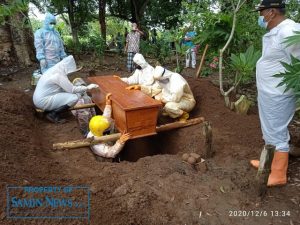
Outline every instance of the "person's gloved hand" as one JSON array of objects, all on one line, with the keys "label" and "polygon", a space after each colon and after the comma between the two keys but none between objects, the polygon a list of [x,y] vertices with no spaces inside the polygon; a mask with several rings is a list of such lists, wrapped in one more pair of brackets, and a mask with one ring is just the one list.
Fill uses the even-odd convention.
[{"label": "person's gloved hand", "polygon": [[114,75],[112,76],[119,79],[121,79],[120,76]]},{"label": "person's gloved hand", "polygon": [[106,95],[106,105],[111,105],[111,101],[110,96],[113,94],[109,93]]},{"label": "person's gloved hand", "polygon": [[141,90],[141,86],[139,85],[133,85],[126,87],[126,90]]},{"label": "person's gloved hand", "polygon": [[129,133],[123,133],[119,139],[119,143],[121,144],[125,144],[127,140],[129,140],[131,138],[131,134]]},{"label": "person's gloved hand", "polygon": [[40,66],[41,70],[45,69],[47,67],[47,63],[45,59],[41,59],[40,62]]},{"label": "person's gloved hand", "polygon": [[157,101],[161,104],[162,104],[163,107],[165,104],[161,99],[157,100],[156,98],[156,102]]},{"label": "person's gloved hand", "polygon": [[99,87],[99,85],[95,84],[90,84],[87,86],[87,90],[90,90],[95,89]]}]

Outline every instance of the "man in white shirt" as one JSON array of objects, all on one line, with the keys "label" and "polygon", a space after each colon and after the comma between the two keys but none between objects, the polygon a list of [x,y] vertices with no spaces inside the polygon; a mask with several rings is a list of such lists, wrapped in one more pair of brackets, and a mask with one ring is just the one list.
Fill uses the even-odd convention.
[{"label": "man in white shirt", "polygon": [[138,29],[138,27],[136,23],[132,23],[132,28],[131,32],[127,35],[126,39],[125,52],[127,52],[127,66],[128,72],[132,72],[134,69],[133,58],[135,54],[139,52],[140,39],[141,35],[144,35],[144,33]]},{"label": "man in white shirt", "polygon": [[[288,129],[288,125],[291,121],[294,115],[295,109],[295,97],[292,91],[283,92],[287,86],[277,86],[282,82],[282,78],[273,77],[274,75],[285,71],[281,62],[291,64],[291,55],[300,59],[300,45],[287,46],[284,42],[286,38],[293,35],[295,31],[300,31],[300,25],[289,19],[285,19],[285,3],[281,0],[263,0],[257,9],[260,14],[258,21],[259,26],[269,30],[263,37],[263,49],[261,58],[258,61],[256,67],[256,78],[258,93],[258,101],[259,115],[263,137],[265,144],[275,145],[276,149],[272,163],[271,169],[271,173],[268,180],[268,186],[272,186],[283,185],[287,183],[287,177],[286,175],[288,166],[289,144],[290,137]],[[257,168],[259,164],[259,160],[251,160],[251,164]]]}]

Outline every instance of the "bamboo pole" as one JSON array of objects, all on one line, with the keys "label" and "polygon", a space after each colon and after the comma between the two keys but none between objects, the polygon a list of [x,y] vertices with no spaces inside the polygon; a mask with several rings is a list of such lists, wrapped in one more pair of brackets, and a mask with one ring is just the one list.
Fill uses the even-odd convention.
[{"label": "bamboo pole", "polygon": [[53,144],[53,149],[56,150],[70,149],[77,148],[86,147],[97,144],[101,142],[115,141],[119,139],[121,135],[121,133],[114,133],[116,134],[107,135],[99,137],[95,137],[78,140],[61,143],[57,143]]},{"label": "bamboo pole", "polygon": [[[53,144],[53,149],[56,150],[70,149],[77,148],[86,147],[97,144],[101,142],[116,141],[120,138],[121,134],[122,133],[114,133],[116,134],[107,135],[99,137],[90,138],[72,141],[61,143],[57,143]],[[197,118],[191,119],[184,122],[180,122],[180,121],[163,125],[157,127],[156,130],[158,132],[162,132],[180,128],[202,123],[205,121],[204,117],[201,117]]]},{"label": "bamboo pole", "polygon": [[190,126],[201,123],[205,121],[204,117],[199,117],[197,118],[191,119],[184,122],[179,121],[167,124],[166,124],[156,127],[156,132],[162,132],[171,130],[184,127]]},{"label": "bamboo pole", "polygon": [[204,51],[201,58],[201,61],[196,74],[196,78],[198,78],[200,75],[201,70],[203,65],[207,50],[209,46],[210,45],[206,44]]},{"label": "bamboo pole", "polygon": [[[72,111],[70,110],[77,110],[87,108],[91,108],[96,106],[96,105],[95,103],[91,103],[89,104],[84,104],[76,106],[75,104],[75,106],[68,109],[68,110]],[[36,112],[41,113],[45,112],[44,111],[40,109],[37,109],[36,107]]]}]

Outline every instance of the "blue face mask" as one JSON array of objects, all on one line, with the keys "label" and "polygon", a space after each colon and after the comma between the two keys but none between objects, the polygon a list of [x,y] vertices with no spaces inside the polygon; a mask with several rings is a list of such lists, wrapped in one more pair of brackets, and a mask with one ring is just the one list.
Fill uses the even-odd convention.
[{"label": "blue face mask", "polygon": [[49,26],[50,30],[54,30],[55,25],[53,24],[49,24]]},{"label": "blue face mask", "polygon": [[268,24],[269,23],[265,21],[264,16],[259,16],[258,21],[258,25],[263,28],[266,29]]},{"label": "blue face mask", "polygon": [[[267,29],[268,23],[271,21],[267,22],[266,23],[265,16],[259,16],[258,21],[258,25],[263,28],[266,29]],[[271,10],[266,14],[267,16],[271,11]]]}]

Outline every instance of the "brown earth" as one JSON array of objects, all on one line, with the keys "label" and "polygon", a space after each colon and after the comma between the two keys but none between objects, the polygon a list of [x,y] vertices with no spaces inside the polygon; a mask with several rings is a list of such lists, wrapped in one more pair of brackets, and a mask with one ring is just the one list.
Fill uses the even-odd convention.
[{"label": "brown earth", "polygon": [[[191,70],[183,70],[198,102],[190,117],[204,116],[212,124],[214,157],[195,167],[181,161],[181,155],[185,152],[196,152],[201,154],[203,150],[202,124],[129,142],[120,156],[120,163],[98,162],[88,148],[60,151],[52,151],[52,144],[82,138],[74,118],[69,118],[69,122],[61,125],[51,124],[35,116],[31,98],[30,76],[33,68],[17,73],[2,81],[0,92],[0,182],[2,207],[0,213],[0,224],[88,224],[88,220],[70,219],[11,219],[6,216],[6,186],[89,186],[91,191],[90,224],[141,224],[145,225],[152,224],[230,224],[234,225],[247,224],[300,224],[300,159],[291,158],[288,172],[289,182],[286,186],[268,189],[266,197],[262,199],[258,198],[256,189],[252,186],[256,171],[250,167],[249,160],[259,156],[263,144],[258,115],[254,106],[249,116],[241,116],[224,107],[224,102],[217,87],[213,85],[209,78],[194,79],[190,75],[195,72]],[[128,74],[122,64],[125,59],[116,57],[106,57],[99,68],[84,60],[80,61],[88,67],[79,76],[86,77],[90,69],[94,69],[97,74],[118,74],[124,76]],[[290,215],[283,216],[282,211]],[[115,71],[116,65],[120,67]]]}]

